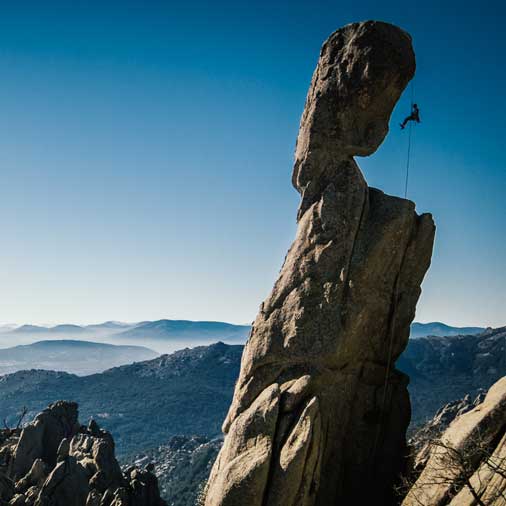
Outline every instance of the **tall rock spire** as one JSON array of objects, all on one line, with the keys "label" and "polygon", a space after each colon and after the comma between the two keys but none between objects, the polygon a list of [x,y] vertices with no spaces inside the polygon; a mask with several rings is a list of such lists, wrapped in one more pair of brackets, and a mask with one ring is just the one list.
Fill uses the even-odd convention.
[{"label": "tall rock spire", "polygon": [[241,370],[228,416],[224,423],[225,442],[209,478],[205,506],[312,506],[390,504],[393,484],[402,466],[410,408],[406,377],[395,369],[395,361],[406,346],[423,277],[429,267],[435,230],[431,215],[418,216],[411,201],[385,195],[377,189],[369,188],[353,157],[373,154],[386,136],[391,112],[415,70],[415,59],[409,35],[397,27],[381,22],[370,21],[348,25],[332,34],[324,44],[311,83],[301,121],[292,182],[302,196],[298,214],[298,232],[271,293],[261,307],[242,357]]}]

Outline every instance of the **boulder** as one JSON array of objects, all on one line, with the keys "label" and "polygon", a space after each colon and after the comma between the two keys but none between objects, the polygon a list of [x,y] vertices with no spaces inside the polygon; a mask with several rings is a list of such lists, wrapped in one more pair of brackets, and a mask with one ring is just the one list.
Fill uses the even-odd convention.
[{"label": "boulder", "polygon": [[58,449],[62,440],[73,436],[79,430],[77,403],[60,401],[53,404],[36,416],[33,422],[26,426],[22,432],[14,454],[12,469],[12,474],[15,479],[23,477],[30,469],[36,459],[42,459],[48,466],[52,467],[56,464]]},{"label": "boulder", "polygon": [[374,490],[374,505],[390,504],[393,485],[402,468],[406,449],[405,433],[411,417],[406,377],[395,369],[395,362],[407,344],[421,283],[430,263],[435,229],[431,215],[416,215],[414,202],[383,194],[380,190],[369,188],[353,157],[371,155],[385,138],[392,109],[415,72],[415,59],[409,35],[397,27],[381,22],[371,21],[349,25],[335,32],[323,45],[307,97],[299,131],[292,182],[301,195],[297,234],[271,293],[261,306],[243,354],[240,375],[223,429],[227,437],[210,476],[205,497],[205,506],[242,505],[325,506],[333,504],[368,504]]},{"label": "boulder", "polygon": [[121,487],[125,484],[125,479],[122,474],[121,469],[115,457],[114,450],[114,442],[110,434],[105,431],[96,431],[93,435],[82,433],[76,435],[72,440],[70,448],[70,455],[74,457],[81,465],[87,469],[90,474],[90,481],[94,487],[102,493],[110,487],[116,488]]},{"label": "boulder", "polygon": [[164,506],[165,502],[160,497],[157,479],[150,468],[142,470],[132,468],[128,475],[124,475],[115,457],[114,441],[111,435],[92,421],[87,427],[79,425],[77,403],[59,401],[42,412],[20,432],[7,429],[0,432],[0,454],[5,465],[0,470],[0,503],[19,506],[131,506]]},{"label": "boulder", "polygon": [[29,472],[21,479],[16,483],[16,489],[21,491],[26,490],[32,486],[41,487],[44,483],[47,477],[48,473],[47,471],[48,467],[42,459],[36,459],[33,463],[31,468]]},{"label": "boulder", "polygon": [[68,457],[65,460],[59,461],[48,477],[43,485],[35,502],[35,506],[81,506],[85,505],[90,491],[89,480],[89,476],[85,468],[77,462],[76,458]]},{"label": "boulder", "polygon": [[404,506],[471,506],[482,504],[489,506],[501,506],[505,504],[506,486],[506,376],[490,388],[484,400],[471,410],[457,416],[440,438],[433,439],[428,457],[421,473],[410,489],[402,504]]}]

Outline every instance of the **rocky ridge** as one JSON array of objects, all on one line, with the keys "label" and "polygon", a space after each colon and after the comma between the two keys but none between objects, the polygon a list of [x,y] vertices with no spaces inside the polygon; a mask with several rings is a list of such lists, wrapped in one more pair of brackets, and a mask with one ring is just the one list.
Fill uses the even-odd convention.
[{"label": "rocky ridge", "polygon": [[433,336],[411,339],[396,366],[411,377],[409,387],[413,413],[412,426],[416,427],[426,422],[427,414],[431,416],[443,405],[468,395],[474,399],[482,389],[488,390],[506,371],[506,327],[488,329],[476,335],[462,335],[442,337]]},{"label": "rocky ridge", "polygon": [[91,420],[87,428],[78,422],[78,407],[76,403],[60,401],[51,405],[36,416],[34,420],[23,428],[0,430],[0,504],[16,506],[164,506],[165,502],[160,498],[157,480],[150,465],[143,469],[131,467],[123,472],[115,458],[113,437]]},{"label": "rocky ridge", "polygon": [[132,465],[143,466],[150,462],[154,464],[153,472],[157,475],[161,495],[167,502],[169,506],[195,506],[204,488],[214,461],[222,445],[222,439],[212,439],[202,436],[175,436],[166,443],[157,447],[123,459],[125,463],[123,467],[127,468]]},{"label": "rocky ridge", "polygon": [[390,113],[415,71],[415,59],[409,35],[393,25],[371,21],[349,25],[335,32],[323,45],[309,91],[299,131],[292,182],[301,195],[298,217],[298,231],[271,294],[261,306],[242,356],[241,370],[229,412],[222,428],[227,436],[210,476],[206,496],[206,506],[282,506],[322,506],[332,504],[367,504],[374,497],[374,504],[391,504],[393,485],[403,466],[410,413],[407,378],[393,366],[407,343],[422,280],[430,264],[435,228],[430,215],[417,216],[414,203],[368,187],[353,157],[373,154],[387,135]]}]

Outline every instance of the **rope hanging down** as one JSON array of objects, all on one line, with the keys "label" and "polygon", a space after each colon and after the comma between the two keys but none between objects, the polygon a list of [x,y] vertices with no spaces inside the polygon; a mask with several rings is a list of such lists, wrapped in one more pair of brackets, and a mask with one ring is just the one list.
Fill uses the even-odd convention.
[{"label": "rope hanging down", "polygon": [[[412,125],[412,121],[409,122],[408,137],[408,149],[407,154],[406,171],[405,182],[404,197],[406,200],[408,194],[409,172],[410,165],[411,149],[411,143]],[[411,109],[413,109],[414,103],[414,79],[411,82]]]},{"label": "rope hanging down", "polygon": [[[399,277],[395,280],[393,304],[394,304],[394,309],[388,335],[388,341],[387,362],[385,370],[385,375],[382,398],[380,406],[379,419],[377,426],[376,433],[372,449],[372,457],[371,461],[375,462],[377,454],[378,446],[382,433],[384,421],[385,411],[387,400],[390,375],[393,367],[393,356],[394,338],[395,320],[396,316],[395,309],[395,305],[399,298],[398,289]],[[409,122],[408,139],[408,148],[406,168],[405,190],[404,197],[407,198],[408,185],[409,179],[409,172],[411,152],[411,141],[412,125],[413,121],[420,122],[418,108],[414,102],[414,83],[412,79],[411,84],[411,115],[401,124],[401,128],[405,127],[407,122]]]},{"label": "rope hanging down", "polygon": [[[394,348],[394,333],[396,316],[395,307],[399,298],[399,276],[395,279],[394,292],[393,302],[394,308],[389,326],[388,339],[387,362],[386,364],[382,398],[380,403],[379,418],[376,429],[375,437],[372,448],[370,460],[373,464],[376,460],[377,453],[380,439],[382,435],[387,402],[388,398],[388,391],[390,375],[394,366],[393,354]],[[418,108],[414,101],[414,83],[412,79],[411,84],[411,115],[407,117],[401,125],[402,130],[409,121],[408,142],[408,149],[406,167],[406,173],[404,197],[407,198],[411,150],[411,142],[412,124],[415,120],[418,124],[420,121]]]},{"label": "rope hanging down", "polygon": [[410,122],[409,126],[408,137],[408,143],[407,160],[406,167],[405,186],[404,197],[406,200],[408,191],[409,175],[410,159],[411,151],[411,137],[412,125]]}]

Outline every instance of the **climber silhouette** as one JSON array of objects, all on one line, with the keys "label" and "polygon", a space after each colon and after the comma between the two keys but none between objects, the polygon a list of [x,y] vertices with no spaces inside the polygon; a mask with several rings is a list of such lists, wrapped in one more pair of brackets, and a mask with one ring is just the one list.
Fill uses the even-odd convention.
[{"label": "climber silhouette", "polygon": [[411,113],[408,117],[407,116],[404,120],[400,125],[402,130],[403,129],[404,129],[408,122],[411,121],[416,121],[414,122],[420,123],[420,118],[418,105],[413,103]]}]

